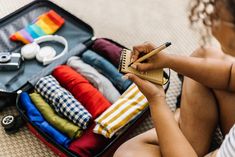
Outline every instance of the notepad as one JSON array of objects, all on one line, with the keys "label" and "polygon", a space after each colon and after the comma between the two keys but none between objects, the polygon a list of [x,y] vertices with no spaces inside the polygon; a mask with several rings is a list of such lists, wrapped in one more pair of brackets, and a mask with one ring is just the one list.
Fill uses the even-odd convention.
[{"label": "notepad", "polygon": [[123,49],[121,54],[119,68],[119,72],[124,73],[132,73],[143,79],[147,80],[153,83],[163,85],[165,82],[165,80],[163,76],[163,69],[158,69],[150,70],[142,74],[142,73],[131,67],[128,67],[128,66],[131,62],[131,51],[126,49]]}]

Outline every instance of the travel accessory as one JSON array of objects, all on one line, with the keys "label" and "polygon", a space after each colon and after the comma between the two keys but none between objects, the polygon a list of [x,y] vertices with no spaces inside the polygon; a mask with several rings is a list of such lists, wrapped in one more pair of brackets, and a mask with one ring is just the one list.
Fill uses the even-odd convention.
[{"label": "travel accessory", "polygon": [[25,44],[31,43],[37,38],[46,35],[54,34],[64,23],[64,19],[53,10],[48,11],[48,12],[41,15],[35,20],[34,20],[33,24],[30,25],[11,35],[10,38],[13,41],[20,41],[24,43]]},{"label": "travel accessory", "polygon": [[[24,58],[29,60],[30,59],[36,58],[38,61],[43,63],[43,65],[45,65],[49,64],[57,59],[58,59],[64,55],[68,52],[68,43],[66,39],[64,37],[56,35],[46,35],[36,39],[31,43],[24,45],[21,49],[21,53],[23,57]],[[48,42],[51,41],[55,41],[65,46],[64,47],[63,51],[60,54],[56,56],[56,52],[53,47],[47,46],[40,48],[39,44],[44,42]]]},{"label": "travel accessory", "polygon": [[0,52],[0,70],[6,71],[11,70],[18,70],[20,67],[22,61],[21,56],[21,54],[19,53],[14,53],[4,52]]}]

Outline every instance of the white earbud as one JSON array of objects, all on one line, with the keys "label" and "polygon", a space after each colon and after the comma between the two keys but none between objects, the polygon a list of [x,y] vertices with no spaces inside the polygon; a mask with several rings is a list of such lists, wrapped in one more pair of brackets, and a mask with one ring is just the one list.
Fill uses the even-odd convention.
[{"label": "white earbud", "polygon": [[[45,35],[34,40],[34,42],[26,45],[21,48],[21,53],[24,59],[32,59],[36,57],[36,58],[38,61],[43,63],[43,65],[45,65],[49,64],[55,60],[63,56],[68,50],[68,45],[67,41],[64,37],[56,35]],[[48,41],[55,41],[60,43],[64,45],[64,49],[60,54],[56,56],[56,52],[55,49],[49,46],[47,46],[40,48],[39,44],[43,42],[47,42]]]}]

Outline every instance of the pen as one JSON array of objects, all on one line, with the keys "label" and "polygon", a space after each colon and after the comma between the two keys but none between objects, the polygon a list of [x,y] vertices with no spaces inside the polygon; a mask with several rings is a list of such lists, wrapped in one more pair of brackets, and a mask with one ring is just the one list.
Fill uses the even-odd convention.
[{"label": "pen", "polygon": [[154,55],[164,49],[171,45],[171,42],[167,42],[163,44],[152,51],[141,57],[135,61],[129,64],[128,66],[129,68],[132,64],[136,63],[139,63]]}]

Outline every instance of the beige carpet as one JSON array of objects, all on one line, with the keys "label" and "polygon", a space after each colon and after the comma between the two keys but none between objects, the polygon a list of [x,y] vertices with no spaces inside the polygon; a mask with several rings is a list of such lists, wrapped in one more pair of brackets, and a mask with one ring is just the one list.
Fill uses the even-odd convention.
[{"label": "beige carpet", "polygon": [[[171,53],[187,55],[191,53],[198,45],[199,35],[189,28],[187,13],[188,0],[139,0],[114,0],[110,1],[104,0],[52,0],[56,3],[91,25],[95,31],[95,37],[105,37],[110,38],[130,48],[134,45],[142,43],[146,41],[150,41],[156,44],[160,44],[167,41],[171,41],[174,44],[166,50]],[[5,133],[2,127],[0,127],[0,157],[21,157],[25,156],[34,157],[44,157],[48,156],[51,157],[55,155],[39,141],[24,127],[17,133],[10,136]],[[0,18],[6,15],[31,1],[29,0],[0,0]],[[180,84],[174,72],[171,78],[171,84],[170,89],[167,94],[167,101],[173,111],[176,101],[176,97],[179,92],[179,88]],[[131,137],[144,131],[152,127],[150,116],[129,136]],[[16,108],[12,107],[7,109],[3,112],[0,112],[0,118],[7,113],[14,113]]]}]

